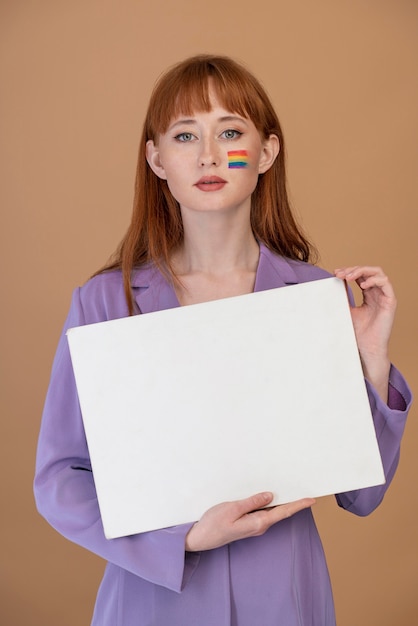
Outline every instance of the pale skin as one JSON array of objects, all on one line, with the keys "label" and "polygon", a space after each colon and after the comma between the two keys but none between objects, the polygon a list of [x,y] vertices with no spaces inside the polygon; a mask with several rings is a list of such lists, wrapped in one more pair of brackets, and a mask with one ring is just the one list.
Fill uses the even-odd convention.
[{"label": "pale skin", "polygon": [[[278,138],[274,134],[263,140],[252,122],[222,108],[211,91],[212,110],[174,120],[165,134],[147,144],[147,159],[150,166],[159,177],[167,181],[172,193],[179,203],[184,226],[184,243],[172,258],[173,266],[181,283],[176,292],[180,305],[185,305],[253,292],[259,256],[259,248],[250,226],[251,194],[257,184],[258,176],[271,166],[280,149]],[[335,275],[344,281],[357,283],[363,294],[363,303],[350,309],[365,377],[372,384],[383,401],[387,402],[389,367],[388,345],[396,308],[396,300],[392,286],[381,268],[372,266],[351,266],[335,270]],[[190,552],[214,549],[234,541],[263,534],[273,525],[314,504],[314,499],[308,498],[268,508],[274,497],[271,492],[263,492],[242,500],[221,503],[208,510],[190,530],[186,538],[185,549]],[[227,151],[246,148],[249,155],[249,166],[242,170],[228,170]],[[203,189],[206,185],[195,186],[202,178],[215,176],[226,182],[214,190]]]}]

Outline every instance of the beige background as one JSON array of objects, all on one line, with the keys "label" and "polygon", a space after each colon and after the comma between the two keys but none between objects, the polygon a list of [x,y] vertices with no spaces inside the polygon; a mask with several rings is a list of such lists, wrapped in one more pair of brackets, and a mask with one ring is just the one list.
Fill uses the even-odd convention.
[{"label": "beige background", "polygon": [[[283,124],[288,145],[290,193],[304,224],[321,251],[321,265],[329,269],[348,263],[381,264],[394,281],[400,303],[392,344],[392,357],[416,389],[417,377],[417,217],[418,3],[414,0],[267,0],[260,2],[214,0],[204,4],[185,0],[0,0],[1,248],[2,259],[1,436],[2,489],[0,622],[6,626],[71,626],[88,624],[104,562],[60,537],[38,515],[33,504],[32,481],[37,432],[56,342],[69,305],[71,291],[108,258],[125,230],[130,215],[137,146],[144,111],[155,77],[171,63],[197,52],[226,53],[246,63],[267,86]],[[330,497],[316,504],[316,515],[326,549],[333,582],[339,626],[413,626],[418,610],[417,579],[418,539],[416,529],[417,423],[414,409],[407,428],[399,471],[383,504],[370,518],[360,519],[338,509]]]}]

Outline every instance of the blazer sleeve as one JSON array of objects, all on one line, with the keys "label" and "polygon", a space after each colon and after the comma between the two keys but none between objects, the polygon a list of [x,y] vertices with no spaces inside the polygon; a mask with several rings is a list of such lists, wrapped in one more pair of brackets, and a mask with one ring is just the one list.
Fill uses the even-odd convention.
[{"label": "blazer sleeve", "polygon": [[43,414],[37,452],[34,488],[36,503],[39,511],[54,528],[68,539],[86,548],[109,561],[152,583],[180,592],[189,580],[199,561],[199,554],[185,553],[185,537],[192,524],[179,526],[110,540],[105,538],[95,488],[66,335],[67,328],[84,325],[86,321],[80,297],[80,288],[74,292],[70,310],[59,343],[53,366]]},{"label": "blazer sleeve", "polygon": [[366,380],[366,385],[374,423],[378,445],[380,452],[386,480],[385,484],[373,487],[337,494],[336,498],[339,506],[355,514],[362,516],[370,514],[381,502],[392,480],[399,462],[400,446],[408,412],[412,401],[412,394],[406,382],[398,370],[392,364],[390,372],[390,378],[388,404],[384,403],[378,395],[371,384]]}]

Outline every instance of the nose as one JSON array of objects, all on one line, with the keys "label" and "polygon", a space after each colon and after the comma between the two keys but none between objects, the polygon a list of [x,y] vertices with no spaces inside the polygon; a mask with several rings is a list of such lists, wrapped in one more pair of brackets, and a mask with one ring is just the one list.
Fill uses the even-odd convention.
[{"label": "nose", "polygon": [[211,138],[207,137],[208,138],[202,138],[200,146],[199,161],[199,165],[202,167],[206,166],[219,165],[220,159],[219,148],[215,140]]}]

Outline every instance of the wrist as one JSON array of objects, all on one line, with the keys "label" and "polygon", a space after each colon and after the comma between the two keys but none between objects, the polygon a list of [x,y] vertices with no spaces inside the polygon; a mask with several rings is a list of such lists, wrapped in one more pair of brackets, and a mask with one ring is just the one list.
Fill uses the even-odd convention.
[{"label": "wrist", "polygon": [[388,356],[366,355],[368,356],[361,355],[361,359],[364,376],[374,388],[385,404],[388,400],[389,380],[389,376],[391,364]]},{"label": "wrist", "polygon": [[190,529],[186,536],[185,541],[185,551],[188,552],[194,552],[198,551],[198,550],[194,541],[193,540],[193,535],[196,533],[193,533],[197,523],[197,521]]}]

